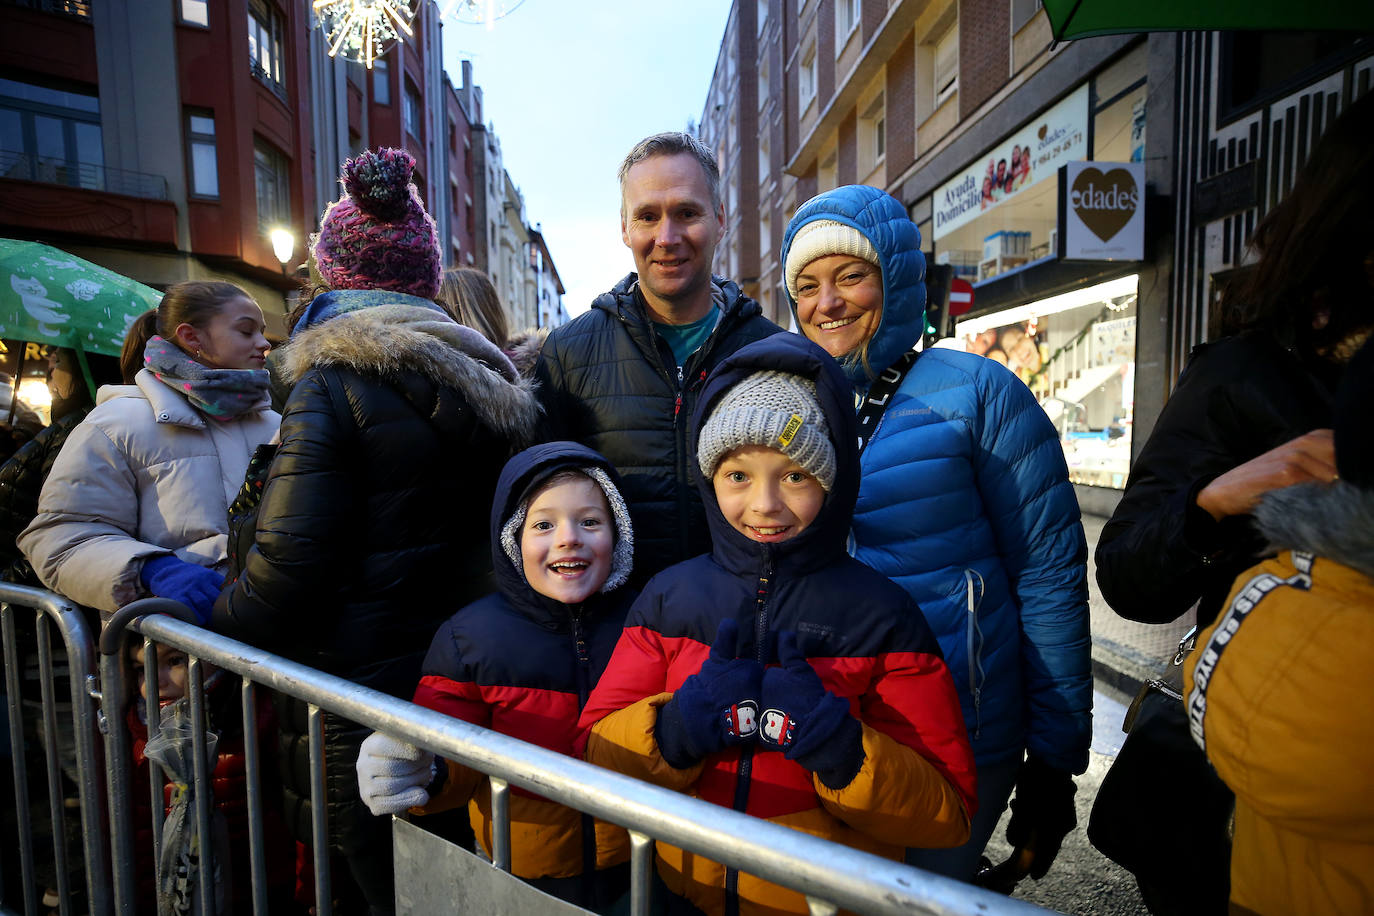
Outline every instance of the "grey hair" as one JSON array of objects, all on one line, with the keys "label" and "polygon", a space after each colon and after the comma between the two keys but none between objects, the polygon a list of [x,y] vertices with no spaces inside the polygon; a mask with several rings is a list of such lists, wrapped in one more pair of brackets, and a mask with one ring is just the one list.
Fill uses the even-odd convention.
[{"label": "grey hair", "polygon": [[721,208],[720,185],[720,174],[714,151],[698,138],[688,133],[675,131],[656,134],[639,141],[629,152],[619,167],[618,178],[622,194],[622,212],[625,183],[630,169],[636,164],[657,156],[668,156],[686,153],[694,157],[701,166],[707,181],[713,212]]}]

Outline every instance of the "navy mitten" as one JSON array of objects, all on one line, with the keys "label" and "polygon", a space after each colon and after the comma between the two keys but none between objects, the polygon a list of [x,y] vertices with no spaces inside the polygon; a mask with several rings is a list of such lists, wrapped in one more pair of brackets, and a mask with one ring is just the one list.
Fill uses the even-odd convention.
[{"label": "navy mitten", "polygon": [[862,725],[851,714],[848,701],[828,691],[797,645],[796,633],[782,630],[778,637],[779,667],[769,667],[764,673],[762,685],[759,743],[770,749],[782,751],[786,757],[815,773],[827,787],[837,791],[848,785],[858,773],[865,758],[862,741]]},{"label": "navy mitten", "polygon": [[655,726],[655,737],[664,760],[675,769],[687,769],[711,753],[754,740],[757,729],[757,712],[763,668],[756,660],[736,657],[739,627],[733,618],[721,621],[709,655],[697,673],[686,679],[669,702],[660,708]]},{"label": "navy mitten", "polygon": [[190,608],[196,616],[197,623],[204,627],[210,621],[211,611],[224,583],[224,577],[211,569],[181,560],[173,555],[162,555],[145,560],[140,576],[143,585],[153,595],[181,602]]}]

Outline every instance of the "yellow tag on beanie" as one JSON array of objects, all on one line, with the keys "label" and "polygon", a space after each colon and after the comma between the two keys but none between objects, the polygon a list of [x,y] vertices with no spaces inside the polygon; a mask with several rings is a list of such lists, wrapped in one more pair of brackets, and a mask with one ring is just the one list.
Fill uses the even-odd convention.
[{"label": "yellow tag on beanie", "polygon": [[799,430],[802,426],[803,420],[800,415],[793,414],[785,425],[778,438],[779,443],[785,448],[788,446]]}]

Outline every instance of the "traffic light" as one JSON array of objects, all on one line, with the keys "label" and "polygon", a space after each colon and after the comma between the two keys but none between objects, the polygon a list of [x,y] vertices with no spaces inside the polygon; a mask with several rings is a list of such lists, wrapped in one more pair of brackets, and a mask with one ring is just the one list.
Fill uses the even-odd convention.
[{"label": "traffic light", "polygon": [[952,266],[947,264],[928,264],[925,279],[927,289],[926,310],[926,326],[924,330],[924,346],[929,346],[939,339],[952,336],[952,319],[949,313],[950,286],[953,276]]}]

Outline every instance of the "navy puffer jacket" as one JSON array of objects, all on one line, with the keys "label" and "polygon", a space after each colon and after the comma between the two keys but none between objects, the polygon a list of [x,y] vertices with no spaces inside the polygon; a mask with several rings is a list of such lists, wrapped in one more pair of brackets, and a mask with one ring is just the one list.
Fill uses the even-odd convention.
[{"label": "navy puffer jacket", "polygon": [[[973,747],[980,765],[1017,759],[1026,749],[1056,769],[1078,774],[1086,769],[1092,695],[1085,542],[1078,506],[1056,431],[1028,388],[1002,365],[973,354],[935,348],[922,352],[889,404],[861,459],[862,477],[852,532],[855,556],[899,583],[918,603],[935,632],[958,687]],[[916,344],[924,328],[924,264],[917,230],[900,204],[881,190],[848,185],[806,201],[789,225],[781,251],[784,261],[799,228],[817,219],[834,220],[858,229],[880,253],[885,310],[868,348],[870,369],[858,364],[845,367],[858,394],[864,394],[878,374]]]}]

